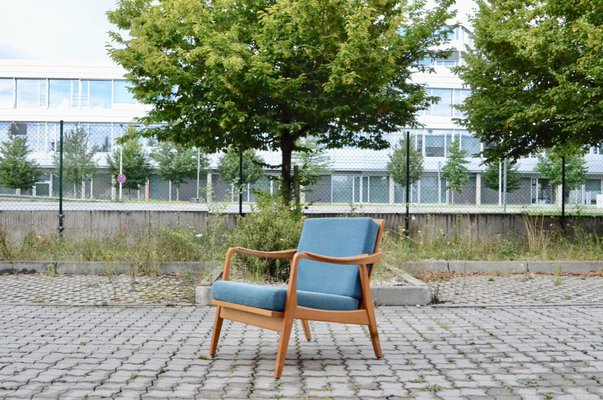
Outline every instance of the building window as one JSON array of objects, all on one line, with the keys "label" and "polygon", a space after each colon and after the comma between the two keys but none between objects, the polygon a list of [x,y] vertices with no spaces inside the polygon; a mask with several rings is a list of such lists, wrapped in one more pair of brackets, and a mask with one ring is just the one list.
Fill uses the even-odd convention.
[{"label": "building window", "polygon": [[89,146],[95,146],[98,152],[111,152],[112,142],[111,135],[112,129],[111,124],[102,124],[90,124],[87,130],[89,133]]},{"label": "building window", "polygon": [[470,135],[466,132],[461,132],[461,149],[465,150],[468,157],[478,157],[481,150],[481,145],[480,140]]},{"label": "building window", "polygon": [[332,203],[349,203],[353,202],[354,196],[354,176],[346,175],[333,175],[332,178]]},{"label": "building window", "polygon": [[33,152],[43,152],[47,150],[46,140],[47,141],[46,127],[46,123],[36,123],[32,122],[27,124],[27,130],[28,144],[30,148]]},{"label": "building window", "polygon": [[112,88],[111,81],[107,80],[93,80],[89,82],[89,108],[95,108],[110,109],[112,104]]},{"label": "building window", "polygon": [[[464,104],[466,99],[470,96],[470,92],[469,90],[459,89],[455,89],[453,93],[453,102],[454,106],[462,105]],[[455,108],[453,108],[453,116],[456,117],[464,117],[466,113],[464,113],[459,110]]]},{"label": "building window", "polygon": [[601,179],[585,179],[585,204],[596,205],[596,196],[602,193],[601,188]]},{"label": "building window", "polygon": [[134,104],[137,103],[129,89],[130,85],[128,81],[122,80],[114,80],[114,103],[119,104]]},{"label": "building window", "polygon": [[439,98],[438,102],[431,105],[430,110],[430,114],[433,116],[441,116],[450,117],[452,114],[452,89],[431,89],[431,95]]},{"label": "building window", "polygon": [[17,107],[35,108],[47,106],[47,81],[44,79],[17,79]]},{"label": "building window", "polygon": [[547,179],[531,178],[531,200],[532,204],[552,204],[553,200],[553,193],[552,186],[549,180]]},{"label": "building window", "polygon": [[376,176],[332,175],[332,203],[387,203],[389,198],[388,185],[388,180],[387,176]]},{"label": "building window", "polygon": [[445,157],[445,131],[434,130],[428,129],[425,138],[425,157]]},{"label": "building window", "polygon": [[418,198],[418,202],[425,204],[436,204],[445,203],[446,199],[446,181],[442,178],[438,181],[438,175],[426,175],[421,178],[419,183],[420,189]]},{"label": "building window", "polygon": [[4,79],[0,79],[0,108],[14,108],[14,83],[13,79],[6,79],[2,78]]},{"label": "building window", "polygon": [[[394,187],[394,203],[406,203],[406,187],[402,186],[395,182]],[[410,185],[410,202],[417,202],[418,182],[416,182]]]},{"label": "building window", "polygon": [[53,79],[49,79],[49,108],[67,108],[71,107],[71,100],[73,97],[72,92],[73,82],[70,80],[60,79],[62,80]]}]

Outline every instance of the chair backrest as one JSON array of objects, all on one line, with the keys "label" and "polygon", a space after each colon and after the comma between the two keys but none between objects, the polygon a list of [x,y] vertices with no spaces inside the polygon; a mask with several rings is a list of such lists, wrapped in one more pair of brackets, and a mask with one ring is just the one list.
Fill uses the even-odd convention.
[{"label": "chair backrest", "polygon": [[[306,251],[333,257],[347,257],[362,254],[373,254],[378,244],[379,224],[371,218],[310,218],[305,221],[298,247],[298,253]],[[359,278],[359,268],[354,266],[330,264],[304,259],[299,263],[297,279],[297,290],[333,294],[361,299],[361,290]]]}]

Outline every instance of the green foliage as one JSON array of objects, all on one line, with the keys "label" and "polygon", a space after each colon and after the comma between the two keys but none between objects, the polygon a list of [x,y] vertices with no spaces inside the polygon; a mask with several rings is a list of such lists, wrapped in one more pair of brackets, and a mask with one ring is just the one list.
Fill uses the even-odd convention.
[{"label": "green foliage", "polygon": [[[275,251],[296,248],[300,238],[303,221],[302,215],[292,211],[290,207],[282,203],[282,201],[268,196],[260,196],[257,205],[257,210],[239,219],[237,225],[228,240],[229,247],[237,246],[266,251]],[[237,256],[237,259],[241,260],[245,270],[257,278],[264,279],[268,278],[280,280],[287,280],[289,273],[289,262],[285,260],[276,260],[260,259],[255,257]]]},{"label": "green foliage", "polygon": [[[198,160],[197,159],[198,153],[197,149],[187,147],[183,145],[177,144],[170,142],[165,142],[160,144],[159,148],[152,152],[151,156],[158,164],[158,173],[161,178],[172,183],[177,188],[177,200],[179,200],[179,186],[187,180],[196,176]],[[205,174],[209,164],[206,154],[201,154],[199,158],[200,174]]]},{"label": "green foliage", "polygon": [[0,182],[3,186],[14,189],[28,190],[32,188],[36,181],[38,174],[38,165],[33,161],[29,161],[28,157],[30,150],[27,144],[27,138],[16,135],[16,127],[12,123],[7,132],[8,140],[4,141],[0,146]]},{"label": "green foliage", "polygon": [[[131,190],[137,190],[146,183],[151,171],[151,167],[147,155],[136,138],[131,138],[126,140],[122,143],[123,149],[122,171],[126,176],[126,181],[123,185],[124,188]],[[107,156],[108,169],[111,175],[115,177],[119,174],[120,168],[120,151],[117,149],[111,156]]]},{"label": "green foliage", "polygon": [[[495,161],[486,163],[486,169],[482,175],[486,187],[498,191],[499,189],[499,178],[502,173],[504,179],[503,162]],[[521,179],[517,167],[516,162],[507,161],[506,169],[507,169],[506,175],[507,179],[507,193],[511,193],[518,190],[520,187],[520,183]],[[498,169],[500,164],[500,170]]]},{"label": "green foliage", "polygon": [[579,146],[600,144],[603,140],[603,60],[601,56],[603,39],[603,8],[599,1],[515,0],[479,1],[474,21],[474,47],[465,58],[465,65],[455,69],[473,93],[461,108],[466,114],[466,119],[460,122],[487,145],[485,152],[488,159],[515,158],[555,146],[569,143]]},{"label": "green foliage", "polygon": [[454,0],[440,0],[435,7],[426,10],[424,1],[399,2],[390,0],[375,2],[328,0],[282,1],[166,0],[157,2],[148,0],[119,0],[114,11],[108,12],[108,20],[118,28],[110,34],[114,44],[109,49],[112,59],[125,68],[135,97],[154,108],[141,120],[148,126],[142,134],[217,151],[233,146],[244,149],[281,150],[283,195],[286,204],[291,200],[292,178],[291,157],[299,138],[312,137],[331,148],[354,146],[365,148],[386,148],[388,144],[383,135],[415,123],[417,112],[429,105],[424,87],[411,79],[412,71],[427,69],[419,63],[425,58],[442,58],[447,52],[437,45],[445,43],[449,29],[443,28],[451,14],[448,10]]},{"label": "green foliage", "polygon": [[324,145],[318,144],[315,139],[309,138],[299,139],[296,145],[297,150],[292,155],[292,165],[298,166],[298,175],[293,178],[300,186],[304,187],[317,183],[321,175],[329,174],[332,166],[332,163],[329,156],[326,154]]},{"label": "green foliage", "polygon": [[[538,163],[535,169],[538,174],[545,178],[550,180],[553,185],[562,185],[562,169],[563,151],[553,149],[545,154],[538,153]],[[586,162],[581,154],[574,153],[574,154],[569,153],[565,158],[566,170],[566,188],[576,188],[582,185],[585,181],[588,170],[586,166]]]},{"label": "green foliage", "polygon": [[[442,169],[442,176],[446,179],[447,185],[447,189],[450,189],[454,191],[461,192],[469,180],[469,171],[466,165],[470,162],[465,158],[467,152],[461,148],[460,141],[457,137],[452,143],[448,151],[449,151],[448,157],[446,162]],[[454,198],[452,198],[452,203],[454,203]]]},{"label": "green foliage", "polygon": [[[407,182],[406,178],[407,172],[407,161],[406,152],[407,141],[405,136],[400,140],[399,144],[394,147],[393,152],[389,157],[389,161],[387,165],[387,171],[395,182],[404,187],[406,186]],[[414,149],[414,144],[413,136],[410,136],[409,179],[409,185],[411,185],[419,180],[423,173],[423,157],[421,152]]]},{"label": "green foliage", "polygon": [[[78,128],[65,132],[63,146],[63,177],[65,182],[71,183],[76,187],[95,173],[97,167],[93,157],[99,149],[95,146],[87,146],[91,135],[82,128]],[[60,160],[60,155],[57,151],[54,155],[54,162],[58,172]],[[74,191],[74,196],[78,195]]]},{"label": "green foliage", "polygon": [[[236,188],[239,188],[240,171],[239,173],[240,155],[239,151],[231,147],[230,147],[219,160],[218,169],[223,179]],[[243,152],[243,177],[242,182],[243,186],[255,183],[264,176],[264,161],[252,150],[247,150]]]}]

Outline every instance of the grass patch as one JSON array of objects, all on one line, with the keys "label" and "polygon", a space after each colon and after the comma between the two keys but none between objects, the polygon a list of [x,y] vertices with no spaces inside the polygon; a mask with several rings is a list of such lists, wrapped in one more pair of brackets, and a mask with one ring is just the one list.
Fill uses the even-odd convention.
[{"label": "grass patch", "polygon": [[[10,233],[0,226],[0,257],[6,261],[36,261],[47,262],[51,267],[55,262],[66,261],[124,262],[129,265],[133,274],[157,274],[159,262],[186,262],[223,261],[228,246],[240,246],[266,250],[276,250],[295,247],[302,224],[298,216],[289,215],[290,211],[280,206],[268,204],[258,211],[247,216],[234,228],[227,226],[223,217],[217,214],[204,228],[195,227],[163,228],[155,232],[143,234],[133,234],[123,231],[110,236],[60,237],[56,234],[40,235],[33,231],[28,232],[22,239],[12,241]],[[544,219],[525,219],[526,234],[513,238],[494,237],[484,238],[471,231],[464,231],[460,215],[449,232],[445,232],[429,220],[409,238],[402,235],[400,231],[389,231],[385,233],[382,245],[383,259],[375,270],[374,279],[391,282],[400,276],[401,271],[414,273],[420,279],[432,281],[444,280],[451,277],[445,274],[423,271],[408,271],[406,267],[407,262],[425,260],[481,260],[486,261],[543,260],[560,261],[569,260],[598,261],[603,259],[603,241],[594,233],[574,232],[571,239],[567,239],[560,232],[544,226]],[[251,260],[236,256],[233,268],[233,277],[256,281],[281,281],[288,278],[288,266]],[[198,278],[188,274],[181,277],[182,283],[193,286]],[[553,278],[553,284],[559,286],[564,283],[560,269]],[[48,268],[49,277],[56,274],[56,269]],[[108,266],[107,275],[112,272]],[[487,281],[495,282],[493,277]]]}]

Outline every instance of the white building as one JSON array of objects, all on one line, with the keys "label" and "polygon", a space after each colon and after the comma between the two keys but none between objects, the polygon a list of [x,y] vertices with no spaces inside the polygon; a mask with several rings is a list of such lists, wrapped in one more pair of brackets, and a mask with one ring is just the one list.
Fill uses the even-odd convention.
[{"label": "white building", "polygon": [[[91,144],[102,150],[96,157],[101,170],[86,185],[85,198],[108,199],[116,197],[111,178],[105,169],[107,155],[115,150],[115,141],[135,118],[143,116],[150,107],[136,102],[129,92],[123,69],[110,65],[80,64],[23,60],[0,60],[0,141],[5,140],[8,129],[13,123],[19,134],[27,137],[33,156],[43,171],[31,195],[48,196],[56,193],[57,179],[54,169],[54,158],[59,138],[59,120],[65,121],[65,132],[77,125],[91,133]],[[470,180],[465,189],[454,197],[456,204],[487,205],[498,205],[503,197],[497,191],[486,188],[481,178],[484,167],[476,156],[482,149],[481,143],[452,121],[462,115],[453,107],[462,103],[469,93],[449,68],[462,62],[463,53],[470,42],[469,32],[464,28],[457,28],[450,38],[450,43],[455,50],[450,58],[439,60],[425,60],[437,71],[432,74],[416,74],[414,79],[426,86],[429,94],[440,98],[439,102],[420,114],[417,118],[424,128],[404,129],[388,138],[393,146],[397,144],[407,130],[413,135],[415,148],[424,155],[424,174],[420,181],[412,187],[411,202],[418,204],[449,204],[450,194],[441,175],[441,170],[446,161],[449,146],[456,137],[469,157]],[[373,151],[354,149],[341,149],[328,151],[332,164],[332,173],[324,176],[306,195],[306,201],[318,203],[360,203],[383,204],[402,203],[403,191],[387,176],[386,167],[391,150]],[[507,203],[526,205],[556,202],[558,198],[547,181],[539,178],[534,171],[536,159],[526,158],[519,161],[519,170],[523,176],[520,190],[507,196]],[[587,205],[594,205],[596,195],[601,193],[603,172],[603,160],[597,148],[587,155],[589,177],[583,187],[573,191],[570,196],[571,202]],[[198,182],[192,182],[181,187],[181,199],[196,197],[196,186],[205,187],[209,181],[217,199],[232,199],[226,186],[215,170],[217,156],[212,156],[212,171]],[[146,189],[136,194],[136,198],[169,199],[173,190],[169,185],[153,174]],[[261,153],[262,157],[270,164],[279,164],[279,154]],[[0,193],[13,193],[8,188],[0,188]],[[269,188],[267,180],[260,185]],[[248,191],[246,199],[253,197]]]}]

